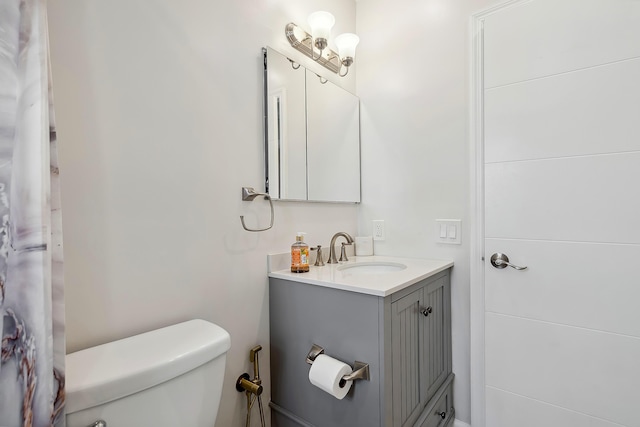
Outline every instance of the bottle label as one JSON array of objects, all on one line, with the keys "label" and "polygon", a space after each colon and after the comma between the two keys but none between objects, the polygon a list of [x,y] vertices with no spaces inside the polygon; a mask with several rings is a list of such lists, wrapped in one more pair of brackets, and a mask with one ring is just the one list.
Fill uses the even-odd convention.
[{"label": "bottle label", "polygon": [[291,265],[296,267],[301,266],[308,266],[309,262],[309,255],[308,248],[296,248],[291,250]]},{"label": "bottle label", "polygon": [[300,249],[292,249],[291,254],[291,262],[292,266],[297,266],[301,265],[302,254]]}]

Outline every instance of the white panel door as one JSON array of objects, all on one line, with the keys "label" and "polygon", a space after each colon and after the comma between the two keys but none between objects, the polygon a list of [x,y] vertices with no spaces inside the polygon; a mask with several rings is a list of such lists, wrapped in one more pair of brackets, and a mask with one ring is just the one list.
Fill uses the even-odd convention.
[{"label": "white panel door", "polygon": [[[534,0],[515,3],[483,17],[484,204],[485,274],[484,386],[486,427],[640,427],[640,204],[640,0]],[[493,268],[489,260],[494,253],[506,253],[514,265],[528,266],[527,270]]]}]

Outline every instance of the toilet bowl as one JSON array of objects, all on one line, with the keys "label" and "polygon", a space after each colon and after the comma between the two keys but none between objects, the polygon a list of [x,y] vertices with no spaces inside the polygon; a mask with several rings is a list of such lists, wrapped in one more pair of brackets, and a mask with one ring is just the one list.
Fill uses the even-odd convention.
[{"label": "toilet bowl", "polygon": [[210,427],[214,425],[221,397],[227,351],[230,347],[230,336],[225,330],[216,325],[203,320],[192,320],[66,355],[66,427],[85,427],[94,425],[99,421],[104,421],[108,427],[131,426],[180,427]]}]

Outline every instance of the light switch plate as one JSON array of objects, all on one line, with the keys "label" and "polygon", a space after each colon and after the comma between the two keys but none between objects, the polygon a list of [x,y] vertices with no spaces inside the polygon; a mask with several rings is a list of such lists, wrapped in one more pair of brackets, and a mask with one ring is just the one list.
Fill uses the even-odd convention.
[{"label": "light switch plate", "polygon": [[435,226],[435,240],[437,243],[452,244],[461,244],[461,219],[436,219]]}]

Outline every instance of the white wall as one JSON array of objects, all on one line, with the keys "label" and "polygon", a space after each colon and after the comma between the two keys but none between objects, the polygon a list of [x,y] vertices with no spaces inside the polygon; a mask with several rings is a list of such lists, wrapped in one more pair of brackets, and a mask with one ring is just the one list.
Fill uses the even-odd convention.
[{"label": "white wall", "polygon": [[[469,144],[468,140],[470,15],[501,1],[491,0],[394,0],[359,0],[357,4],[357,31],[361,39],[357,54],[357,91],[362,103],[362,203],[358,212],[358,229],[360,234],[371,234],[371,219],[385,219],[386,241],[374,243],[376,254],[453,259],[455,263],[452,280],[453,369],[456,375],[455,394],[456,418],[466,422],[470,421],[469,336],[469,198]],[[435,222],[439,218],[457,218],[462,220],[462,246],[435,244]]]},{"label": "white wall", "polygon": [[[235,381],[242,372],[251,371],[247,350],[257,343],[264,345],[261,361],[265,383],[269,384],[268,315],[266,253],[288,251],[297,230],[306,231],[309,243],[327,245],[332,234],[342,230],[356,234],[357,205],[277,203],[275,226],[271,231],[255,234],[242,231],[238,216],[244,213],[251,224],[268,222],[268,206],[265,201],[241,202],[241,186],[263,190],[263,156],[261,47],[266,45],[299,56],[284,39],[284,25],[291,20],[303,25],[309,13],[326,8],[336,15],[336,32],[355,31],[355,2],[340,0],[266,0],[218,1],[121,0],[99,1],[49,0],[49,21],[62,183],[65,259],[67,338],[69,352],[192,318],[203,318],[219,324],[230,332],[233,344],[228,358],[222,403],[217,426],[244,426],[245,396],[235,391]],[[356,85],[352,75],[344,79],[332,78],[352,91]],[[268,386],[263,399],[269,401]]]}]

